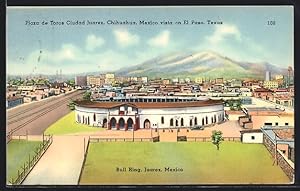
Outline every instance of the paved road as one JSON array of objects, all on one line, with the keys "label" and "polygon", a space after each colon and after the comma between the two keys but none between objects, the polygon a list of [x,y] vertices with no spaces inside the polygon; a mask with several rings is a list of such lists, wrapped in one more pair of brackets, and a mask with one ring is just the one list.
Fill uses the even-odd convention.
[{"label": "paved road", "polygon": [[245,106],[250,108],[253,107],[268,107],[275,108],[277,106],[280,108],[285,108],[285,111],[291,113],[295,112],[293,111],[295,110],[291,107],[288,107],[274,103],[274,102],[269,101],[258,98],[252,97],[252,103],[254,104],[250,105],[245,105]]},{"label": "paved road", "polygon": [[53,136],[53,142],[45,153],[33,169],[29,174],[22,184],[25,185],[77,185],[84,157],[84,136]]},{"label": "paved road", "polygon": [[43,134],[44,130],[52,124],[63,116],[69,113],[70,111],[67,104],[71,99],[76,99],[82,97],[83,91],[76,91],[65,95],[59,96],[39,102],[34,103],[26,105],[13,109],[7,111],[7,121],[6,132],[13,132],[13,135],[22,135],[26,134],[26,132],[30,135],[39,135]]}]

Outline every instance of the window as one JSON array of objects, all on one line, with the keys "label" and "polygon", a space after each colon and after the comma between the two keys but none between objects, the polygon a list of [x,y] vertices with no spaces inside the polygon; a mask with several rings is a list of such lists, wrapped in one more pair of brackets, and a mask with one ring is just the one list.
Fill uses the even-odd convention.
[{"label": "window", "polygon": [[264,123],[265,126],[269,126],[267,125],[272,126],[272,123]]},{"label": "window", "polygon": [[204,125],[204,118],[202,118],[202,125]]},{"label": "window", "polygon": [[164,124],[164,117],[161,117],[161,124]]},{"label": "window", "polygon": [[194,122],[195,125],[197,125],[197,117],[195,117]]},{"label": "window", "polygon": [[96,114],[94,112],[93,119],[95,122],[96,120]]},{"label": "window", "polygon": [[206,124],[208,124],[208,117],[206,115]]},{"label": "window", "polygon": [[181,126],[184,126],[184,120],[185,119],[181,118]]},{"label": "window", "polygon": [[173,119],[170,119],[170,126],[171,126],[175,125],[173,123]]},{"label": "window", "polygon": [[285,123],[286,126],[290,125],[288,124],[290,123]]},{"label": "window", "polygon": [[192,119],[190,119],[190,126],[192,126]]},{"label": "window", "polygon": [[284,155],[286,152],[285,150],[281,150]]},{"label": "window", "polygon": [[176,120],[176,126],[178,126],[178,120]]},{"label": "window", "polygon": [[251,140],[255,140],[255,136],[251,136]]},{"label": "window", "polygon": [[278,122],[277,123],[276,121],[275,126],[278,126]]}]

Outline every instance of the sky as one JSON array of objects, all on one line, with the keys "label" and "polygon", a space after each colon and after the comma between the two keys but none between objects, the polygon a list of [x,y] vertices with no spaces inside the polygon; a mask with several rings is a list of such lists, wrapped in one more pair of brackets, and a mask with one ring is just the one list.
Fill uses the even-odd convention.
[{"label": "sky", "polygon": [[[237,61],[256,62],[267,62],[282,67],[293,66],[294,51],[293,7],[289,6],[273,7],[75,7],[9,7],[7,11],[7,74],[54,74],[61,69],[63,74],[100,71],[98,72],[115,71],[121,68],[136,65],[153,58],[164,55],[183,52],[190,52],[213,51]],[[173,25],[107,25],[108,20],[126,21],[139,23],[140,20],[157,22],[166,21],[172,21]],[[67,25],[66,21],[85,21],[85,25]],[[105,25],[86,25],[88,21],[103,21]],[[64,22],[64,25],[51,25],[50,21]],[[207,20],[222,22],[222,24],[207,24]],[[182,23],[187,19],[190,24],[173,24],[178,21]],[[191,24],[192,20],[205,23],[197,25]],[[27,25],[28,21],[33,22],[39,22],[39,25]],[[275,25],[268,25],[268,21],[275,21]],[[48,22],[47,26],[42,24],[43,21]]]}]

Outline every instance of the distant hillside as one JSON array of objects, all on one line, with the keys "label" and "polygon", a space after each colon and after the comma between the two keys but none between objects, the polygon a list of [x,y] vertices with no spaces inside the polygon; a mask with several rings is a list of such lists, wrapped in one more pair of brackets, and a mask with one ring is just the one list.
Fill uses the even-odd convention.
[{"label": "distant hillside", "polygon": [[242,62],[238,62],[214,52],[208,51],[204,51],[206,52],[201,52],[189,54],[185,53],[176,53],[158,57],[144,62],[136,66],[126,67],[116,71],[117,75],[139,76],[158,77],[209,77],[214,78],[218,77],[231,78],[250,78],[263,79],[265,74],[266,70],[270,71],[272,75],[279,74],[285,74],[287,69],[280,68],[274,65],[270,64],[266,62],[258,63]]}]

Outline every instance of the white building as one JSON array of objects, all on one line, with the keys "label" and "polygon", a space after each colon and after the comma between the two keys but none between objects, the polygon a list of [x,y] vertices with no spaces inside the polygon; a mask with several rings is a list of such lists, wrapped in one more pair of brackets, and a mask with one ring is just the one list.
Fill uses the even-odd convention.
[{"label": "white building", "polygon": [[124,130],[132,129],[136,130],[142,128],[171,128],[192,127],[196,125],[200,125],[204,126],[224,121],[224,107],[222,101],[207,99],[208,98],[198,101],[191,101],[175,99],[172,101],[162,98],[158,99],[150,99],[145,101],[144,97],[142,102],[118,102],[114,101],[102,102],[80,101],[76,101],[75,114],[76,122],[94,126],[105,127],[109,129]]},{"label": "white building", "polygon": [[263,143],[263,134],[261,130],[259,129],[248,129],[246,130],[242,130],[241,133],[241,139],[243,143]]}]

